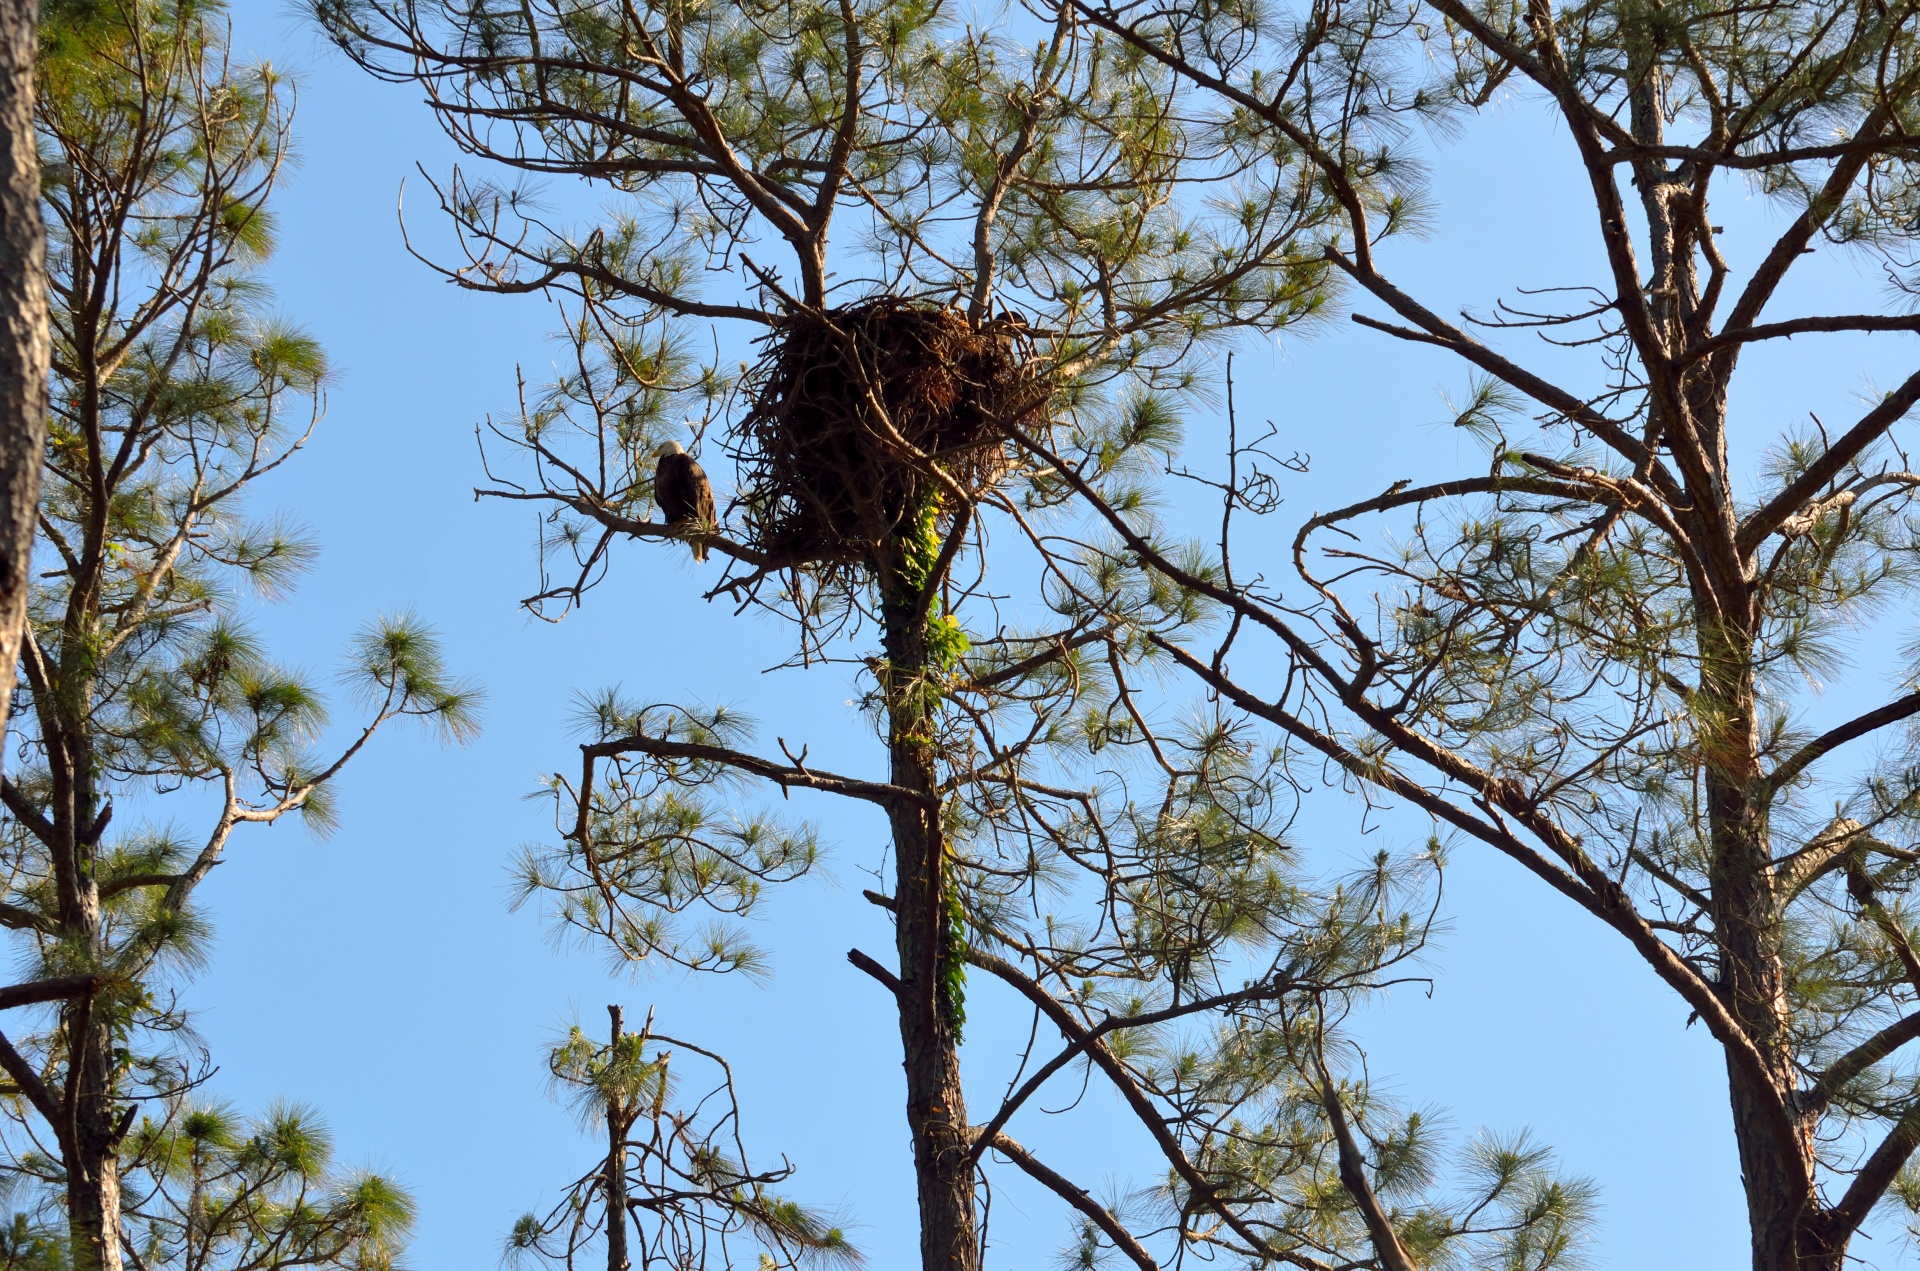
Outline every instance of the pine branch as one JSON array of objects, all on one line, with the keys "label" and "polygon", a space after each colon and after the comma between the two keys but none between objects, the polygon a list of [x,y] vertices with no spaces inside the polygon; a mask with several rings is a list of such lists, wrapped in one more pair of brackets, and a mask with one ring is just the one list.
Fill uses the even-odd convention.
[{"label": "pine branch", "polygon": [[1064,1200],[1096,1225],[1110,1241],[1142,1271],[1159,1271],[1159,1265],[1146,1250],[1105,1207],[1100,1205],[1083,1189],[1038,1160],[1024,1147],[1003,1133],[993,1132],[990,1144],[985,1133],[977,1138],[973,1151],[976,1157],[985,1146],[1005,1156],[1023,1171]]}]

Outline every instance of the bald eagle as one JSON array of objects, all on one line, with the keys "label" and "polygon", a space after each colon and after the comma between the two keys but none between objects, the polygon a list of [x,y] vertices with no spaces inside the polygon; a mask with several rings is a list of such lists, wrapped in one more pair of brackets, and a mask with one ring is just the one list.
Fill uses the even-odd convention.
[{"label": "bald eagle", "polygon": [[[715,506],[710,482],[700,465],[677,442],[667,441],[654,451],[657,462],[654,485],[654,496],[669,527],[684,533],[690,529],[697,533],[716,525]],[[692,541],[692,552],[696,562],[704,562],[707,553],[705,543],[697,538]]]}]

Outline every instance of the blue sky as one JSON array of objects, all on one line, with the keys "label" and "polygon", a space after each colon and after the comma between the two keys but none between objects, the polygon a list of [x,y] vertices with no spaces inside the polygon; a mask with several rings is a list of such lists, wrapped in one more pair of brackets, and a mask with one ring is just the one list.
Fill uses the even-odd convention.
[{"label": "blue sky", "polygon": [[[235,0],[235,45],[297,75],[300,163],[276,197],[281,246],[270,272],[283,313],[321,338],[339,371],[316,441],[260,494],[314,530],[324,555],[294,597],[254,616],[282,659],[325,670],[353,630],[376,611],[415,608],[442,632],[453,665],[486,685],[485,733],[467,749],[443,749],[421,736],[388,735],[341,780],[339,832],[320,843],[292,824],[240,837],[202,894],[219,936],[212,966],[188,991],[220,1071],[216,1091],[250,1108],[280,1096],[314,1102],[331,1119],[342,1156],[398,1173],[422,1203],[415,1267],[491,1268],[507,1225],[589,1167],[594,1149],[544,1091],[541,1046],[575,1013],[597,1032],[609,1001],[728,1054],[739,1073],[751,1146],[800,1165],[793,1192],[847,1210],[875,1268],[909,1264],[913,1206],[894,1027],[878,989],[843,960],[850,943],[885,955],[889,929],[858,894],[883,845],[882,825],[821,801],[805,806],[834,848],[830,873],[776,897],[758,934],[775,955],[772,981],[613,977],[596,955],[554,949],[536,912],[509,913],[506,863],[520,844],[552,837],[547,806],[523,797],[574,760],[568,721],[573,694],[620,682],[644,698],[735,702],[831,767],[868,774],[881,762],[837,673],[760,675],[789,649],[785,628],[699,599],[703,579],[680,552],[620,547],[611,581],[562,624],[536,622],[516,605],[535,586],[532,513],[476,500],[475,424],[513,409],[516,363],[536,380],[555,354],[546,302],[462,294],[404,254],[395,199],[416,160],[438,175],[456,158],[413,93],[373,83],[326,51],[277,0]],[[1466,846],[1453,854],[1432,993],[1402,992],[1362,1021],[1376,1076],[1407,1101],[1445,1109],[1456,1128],[1529,1129],[1603,1189],[1599,1266],[1744,1266],[1746,1238],[1716,1048],[1616,939],[1505,862]],[[1455,367],[1341,322],[1319,337],[1239,352],[1242,418],[1275,420],[1284,446],[1312,452],[1313,472],[1289,487],[1289,521],[1413,477],[1480,463],[1471,440],[1447,428],[1438,389],[1465,388]],[[1436,311],[1485,306],[1514,287],[1599,279],[1565,139],[1528,106],[1507,109],[1441,152],[1433,234],[1392,256]],[[1818,410],[1842,419],[1869,376],[1892,379],[1911,344],[1890,337],[1794,345],[1745,387],[1743,447]],[[995,1199],[995,1269],[1051,1266],[1065,1217],[1054,1201],[1011,1182]],[[1015,1131],[1099,1176],[1145,1160],[1117,1117]],[[1312,800],[1298,837],[1331,854],[1418,843],[1426,827],[1391,817],[1362,839],[1354,804],[1332,793]],[[990,1074],[1023,1017],[1002,1002],[970,1036],[967,1062]],[[1874,291],[1871,271],[1842,260],[1793,302]],[[1771,213],[1737,201],[1715,210],[1749,253],[1764,242]],[[1880,692],[1879,639],[1869,641],[1858,692]],[[1879,1266],[1902,1260],[1888,1232],[1858,1251]],[[1194,418],[1196,446],[1217,436],[1217,421]],[[1811,711],[1839,710],[1849,695],[1829,693]]]}]

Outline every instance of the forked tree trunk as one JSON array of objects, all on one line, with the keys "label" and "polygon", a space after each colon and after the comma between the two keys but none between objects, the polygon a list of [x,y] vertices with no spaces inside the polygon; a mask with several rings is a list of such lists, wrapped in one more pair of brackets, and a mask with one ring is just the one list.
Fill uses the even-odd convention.
[{"label": "forked tree trunk", "polygon": [[[979,1261],[972,1171],[967,1162],[970,1141],[955,1038],[941,1000],[941,965],[946,927],[943,829],[938,811],[896,804],[890,815],[896,863],[897,945],[901,984],[898,1006],[907,1089],[907,1117],[912,1138],[919,1201],[922,1271],[977,1271]],[[889,664],[887,692],[891,782],[930,795],[937,791],[933,723],[921,685],[928,671],[928,654],[918,592],[889,561],[879,569],[884,645]]]},{"label": "forked tree trunk", "polygon": [[45,234],[40,212],[40,176],[34,137],[34,71],[37,48],[38,0],[0,0],[0,668],[0,722],[7,717],[22,638],[45,443],[50,341],[45,281]]}]

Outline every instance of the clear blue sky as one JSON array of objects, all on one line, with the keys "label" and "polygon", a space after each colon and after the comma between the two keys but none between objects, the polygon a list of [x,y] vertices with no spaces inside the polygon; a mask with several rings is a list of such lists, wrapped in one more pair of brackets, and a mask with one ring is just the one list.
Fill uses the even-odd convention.
[{"label": "clear blue sky", "polygon": [[[488,689],[484,736],[467,750],[443,750],[416,736],[388,736],[341,781],[339,832],[320,843],[292,824],[242,837],[202,894],[219,935],[213,965],[190,990],[226,1096],[249,1108],[282,1096],[315,1102],[331,1119],[342,1155],[396,1172],[421,1200],[415,1267],[490,1269],[507,1225],[589,1167],[594,1150],[544,1092],[540,1047],[573,1012],[598,1031],[610,1000],[730,1055],[741,1077],[750,1142],[767,1159],[785,1151],[800,1166],[795,1193],[849,1210],[874,1268],[907,1266],[915,1243],[894,1027],[877,988],[842,960],[850,943],[884,955],[891,937],[858,892],[879,858],[881,827],[822,802],[804,809],[826,828],[834,880],[803,883],[775,901],[759,934],[776,955],[773,981],[612,978],[597,956],[553,950],[535,912],[508,913],[506,863],[519,844],[551,836],[545,805],[524,799],[547,773],[575,764],[566,722],[573,693],[621,682],[648,698],[732,701],[839,769],[871,773],[879,760],[835,675],[759,675],[788,652],[785,629],[699,600],[701,580],[681,553],[627,546],[585,610],[554,626],[527,618],[516,602],[535,587],[532,513],[476,501],[475,422],[512,409],[516,362],[536,380],[554,355],[545,302],[458,293],[404,255],[395,223],[395,195],[416,159],[442,174],[455,158],[412,93],[371,83],[321,47],[278,0],[235,0],[236,46],[298,75],[300,165],[276,198],[282,245],[271,273],[283,312],[321,338],[339,369],[328,418],[308,452],[261,492],[316,532],[324,556],[293,599],[256,615],[284,659],[326,669],[353,628],[377,610],[415,607],[443,632],[452,661]],[[1506,863],[1469,846],[1454,854],[1432,997],[1405,992],[1365,1020],[1375,1074],[1406,1100],[1445,1109],[1455,1127],[1530,1128],[1602,1187],[1601,1267],[1743,1267],[1746,1241],[1716,1048],[1614,938]],[[1312,452],[1313,474],[1290,489],[1292,515],[1479,461],[1471,442],[1447,429],[1437,389],[1464,387],[1455,368],[1342,323],[1319,339],[1242,351],[1242,413],[1279,423],[1284,445]],[[1564,138],[1529,107],[1494,118],[1442,153],[1433,235],[1396,255],[1435,310],[1485,306],[1510,289],[1599,278]],[[1870,373],[1892,380],[1910,340],[1799,347],[1747,389],[1754,438],[1820,410],[1842,418]],[[994,1269],[1051,1266],[1065,1216],[1051,1199],[1014,1186],[996,1195]],[[1121,1124],[1092,1128],[1024,1133],[1099,1175],[1142,1160]],[[1355,807],[1329,794],[1316,799],[1299,837],[1332,852],[1361,852]],[[968,1061],[997,1072],[1007,1030],[991,1022],[972,1031]],[[1771,221],[1757,206],[1716,208],[1754,247]],[[1871,292],[1871,274],[1841,262],[1819,287]],[[1887,1232],[1858,1252],[1880,1266],[1903,1257]],[[1376,834],[1403,846],[1425,827],[1389,818]],[[1216,436],[1213,420],[1194,419],[1197,446]],[[1859,682],[1876,692],[1886,679],[1869,667]]]}]

